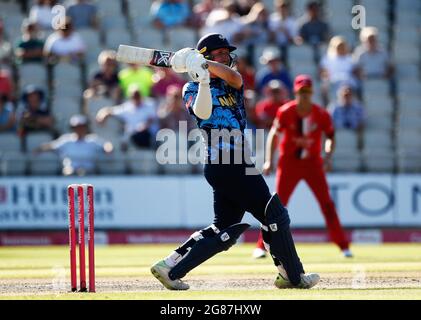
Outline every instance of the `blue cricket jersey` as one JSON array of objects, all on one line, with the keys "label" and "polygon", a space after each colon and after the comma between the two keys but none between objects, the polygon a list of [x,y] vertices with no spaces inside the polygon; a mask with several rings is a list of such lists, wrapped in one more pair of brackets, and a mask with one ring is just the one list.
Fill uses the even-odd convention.
[{"label": "blue cricket jersey", "polygon": [[[198,128],[203,130],[206,134],[205,140],[208,144],[208,157],[214,160],[216,152],[243,149],[244,131],[246,127],[246,114],[244,104],[244,100],[243,87],[239,89],[235,89],[219,78],[215,78],[210,80],[210,87],[212,99],[212,113],[209,119],[204,120],[197,117],[193,112],[192,108],[198,93],[199,84],[196,82],[190,82],[186,83],[183,89],[183,99],[186,107],[190,113],[196,120]],[[211,129],[221,130],[225,129],[231,132],[235,130],[241,135],[234,137],[231,136],[229,139],[218,139],[212,142],[211,135]]]}]

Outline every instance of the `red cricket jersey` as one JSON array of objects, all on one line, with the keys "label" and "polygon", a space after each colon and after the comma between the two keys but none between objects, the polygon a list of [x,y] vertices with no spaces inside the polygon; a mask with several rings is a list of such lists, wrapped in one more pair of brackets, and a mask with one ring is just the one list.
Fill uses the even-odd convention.
[{"label": "red cricket jersey", "polygon": [[327,137],[333,137],[334,133],[334,128],[332,119],[328,112],[324,109],[316,104],[312,104],[312,111],[305,117],[299,116],[296,110],[297,103],[294,99],[281,107],[278,111],[274,123],[277,127],[277,131],[284,134],[280,143],[280,154],[282,158],[305,159],[321,159],[322,141],[322,133],[325,133]]}]

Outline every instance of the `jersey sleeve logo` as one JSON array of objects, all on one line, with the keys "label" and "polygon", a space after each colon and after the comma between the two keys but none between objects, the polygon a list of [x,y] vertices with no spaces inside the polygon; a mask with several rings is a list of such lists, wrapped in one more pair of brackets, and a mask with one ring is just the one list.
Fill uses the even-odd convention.
[{"label": "jersey sleeve logo", "polygon": [[185,105],[187,109],[190,109],[191,103],[192,105],[193,98],[193,97],[194,96],[190,95]]}]

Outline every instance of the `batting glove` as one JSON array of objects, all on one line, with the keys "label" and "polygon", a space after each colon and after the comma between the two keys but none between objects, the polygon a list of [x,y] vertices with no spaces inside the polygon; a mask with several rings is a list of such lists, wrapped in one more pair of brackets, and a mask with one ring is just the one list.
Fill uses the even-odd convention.
[{"label": "batting glove", "polygon": [[188,71],[187,69],[186,62],[187,58],[194,55],[198,54],[198,50],[191,48],[184,48],[179,50],[171,57],[170,64],[173,70],[177,73],[184,73]]},{"label": "batting glove", "polygon": [[209,72],[207,69],[207,62],[203,55],[199,53],[197,53],[193,55],[189,55],[186,60],[187,71],[192,79],[203,84],[211,82],[210,81],[210,77]]}]

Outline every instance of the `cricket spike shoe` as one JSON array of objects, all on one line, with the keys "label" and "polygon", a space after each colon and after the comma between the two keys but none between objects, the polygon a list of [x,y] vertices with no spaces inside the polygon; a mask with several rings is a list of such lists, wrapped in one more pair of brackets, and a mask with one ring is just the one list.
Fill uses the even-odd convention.
[{"label": "cricket spike shoe", "polygon": [[266,251],[263,249],[259,248],[255,248],[253,252],[253,255],[252,255],[254,259],[261,259],[266,257]]},{"label": "cricket spike shoe", "polygon": [[189,289],[189,285],[181,280],[179,279],[171,280],[169,277],[169,273],[171,269],[165,262],[166,261],[162,260],[154,264],[151,268],[151,272],[154,276],[156,278],[168,289],[171,290],[187,290]]},{"label": "cricket spike shoe", "polygon": [[353,258],[353,254],[351,250],[349,249],[345,249],[341,251],[343,252],[342,253],[345,258]]},{"label": "cricket spike shoe", "polygon": [[307,274],[302,274],[300,275],[301,279],[300,283],[297,285],[293,285],[289,280],[284,278],[281,274],[278,274],[278,275],[274,283],[277,288],[282,289],[290,288],[305,289],[309,289],[316,285],[319,281],[320,280],[320,276],[318,274],[314,273],[311,273]]}]

